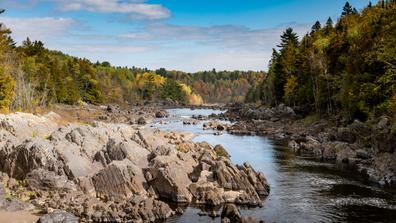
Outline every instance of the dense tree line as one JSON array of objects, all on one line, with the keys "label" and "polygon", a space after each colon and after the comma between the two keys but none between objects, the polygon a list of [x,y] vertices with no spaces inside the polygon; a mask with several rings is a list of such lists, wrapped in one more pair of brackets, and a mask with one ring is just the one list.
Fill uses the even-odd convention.
[{"label": "dense tree line", "polygon": [[214,103],[243,102],[245,98],[246,93],[253,87],[262,80],[264,76],[264,72],[244,71],[217,71],[214,69],[210,71],[205,71],[193,73],[187,73],[179,71],[169,71],[163,68],[156,70],[156,73],[164,77],[175,80],[179,80],[191,86],[193,90],[203,97],[205,102]]},{"label": "dense tree line", "polygon": [[202,104],[202,98],[193,92],[189,86],[179,81],[168,79],[146,69],[122,67],[113,67],[109,62],[93,63],[88,60],[69,56],[59,52],[46,49],[41,41],[32,41],[28,38],[18,47],[10,36],[11,32],[0,22],[0,110],[7,110],[11,108],[15,110],[27,110],[36,106],[46,106],[53,103],[76,104],[83,102],[95,104],[106,103],[128,103],[133,104],[148,101],[170,99],[183,103]]},{"label": "dense tree line", "polygon": [[268,74],[258,86],[250,90],[247,96],[248,101],[261,101],[268,105],[274,105],[282,103],[299,108],[303,111],[328,115],[341,114],[348,120],[359,119],[364,120],[370,117],[384,114],[395,115],[396,111],[396,0],[380,1],[375,5],[370,3],[366,8],[359,12],[347,2],[339,19],[334,25],[330,17],[324,25],[317,21],[313,26],[311,32],[307,34],[300,40],[290,27],[281,35],[281,42],[273,52]]}]

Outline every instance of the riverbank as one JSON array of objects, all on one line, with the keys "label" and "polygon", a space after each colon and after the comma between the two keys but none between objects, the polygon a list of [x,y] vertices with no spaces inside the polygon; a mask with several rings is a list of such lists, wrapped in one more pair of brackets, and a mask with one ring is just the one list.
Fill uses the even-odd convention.
[{"label": "riverbank", "polygon": [[312,116],[303,118],[299,117],[291,108],[281,105],[275,108],[258,107],[250,105],[237,105],[229,107],[227,112],[216,117],[235,122],[234,124],[225,127],[229,133],[240,135],[260,135],[265,136],[287,145],[291,149],[299,153],[309,153],[323,160],[349,164],[357,169],[362,175],[367,176],[370,180],[378,183],[383,186],[394,188],[396,181],[396,155],[395,151],[396,141],[396,126],[389,117],[383,116],[377,119],[369,121],[365,123],[356,120],[352,123],[346,123],[341,120],[336,118],[322,119]]},{"label": "riverbank", "polygon": [[[207,143],[195,143],[191,140],[194,135],[186,132],[168,132],[143,127],[153,119],[169,116],[167,112],[156,107],[145,106],[128,109],[122,109],[116,106],[94,106],[88,105],[81,107],[53,107],[50,112],[42,110],[35,114],[15,113],[0,116],[0,197],[0,211],[8,211],[11,204],[18,204],[9,212],[26,211],[39,212],[45,218],[57,218],[79,219],[84,222],[152,222],[164,220],[174,215],[184,213],[182,208],[172,208],[174,203],[202,205],[216,209],[226,203],[233,203],[239,205],[260,206],[269,192],[269,186],[263,174],[254,170],[249,164],[234,165],[226,155]],[[221,213],[212,211],[206,214],[216,217]]]}]

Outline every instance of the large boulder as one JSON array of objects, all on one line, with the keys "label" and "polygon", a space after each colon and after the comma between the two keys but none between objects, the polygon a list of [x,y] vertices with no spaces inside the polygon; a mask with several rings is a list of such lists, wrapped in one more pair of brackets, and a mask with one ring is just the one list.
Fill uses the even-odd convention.
[{"label": "large boulder", "polygon": [[[135,213],[135,219],[139,219],[144,222],[154,222],[161,221],[165,220],[175,214],[169,206],[169,205],[161,201],[155,200],[150,198],[146,198],[138,197],[139,196],[132,198],[126,203],[125,210],[131,210],[131,213]],[[132,221],[135,222],[139,222],[137,221]]]},{"label": "large boulder", "polygon": [[160,110],[159,112],[158,110],[155,114],[155,117],[158,118],[164,118],[169,116],[169,113],[168,112],[164,110]]},{"label": "large boulder", "polygon": [[243,204],[257,205],[261,203],[261,197],[267,196],[269,193],[269,186],[265,178],[262,173],[257,173],[253,170],[249,164],[242,166],[237,167],[231,164],[229,160],[225,159],[221,159],[218,161],[216,161],[214,166],[212,166],[214,178],[219,185],[226,190],[237,191],[242,191],[242,194],[238,197],[232,202]]},{"label": "large boulder", "polygon": [[283,104],[281,104],[273,108],[272,109],[276,117],[281,118],[291,118],[295,116],[296,115],[293,109],[292,108],[287,106]]},{"label": "large boulder", "polygon": [[336,135],[337,140],[340,141],[350,143],[354,143],[356,140],[356,135],[352,129],[347,127],[340,127],[342,128],[338,128]]},{"label": "large boulder", "polygon": [[182,165],[175,163],[170,163],[163,166],[155,166],[148,169],[146,174],[146,178],[149,182],[149,183],[158,194],[162,198],[181,203],[185,202],[188,203],[192,201],[192,196],[188,189],[189,185],[192,183],[188,176],[188,174]]},{"label": "large boulder", "polygon": [[51,132],[55,131],[58,127],[57,123],[50,118],[43,116],[38,116],[31,114],[18,112],[13,114],[5,115],[0,114],[0,129],[3,129],[9,132],[18,138],[26,139],[29,138],[44,138],[51,134]]},{"label": "large boulder", "polygon": [[214,150],[217,156],[219,156],[229,158],[231,157],[228,153],[226,149],[221,145],[216,145],[214,148]]},{"label": "large boulder", "polygon": [[27,174],[27,175],[26,179],[28,184],[31,188],[48,191],[58,191],[56,190],[65,191],[71,191],[76,190],[76,188],[75,184],[71,181],[69,181],[66,175],[57,175],[55,172],[46,170],[39,168],[41,169],[36,169]]},{"label": "large boulder", "polygon": [[223,208],[221,215],[221,218],[224,219],[229,219],[230,222],[235,223],[242,223],[242,216],[238,208],[233,204],[226,204]]},{"label": "large boulder", "polygon": [[147,194],[144,185],[146,182],[141,169],[133,164],[125,164],[127,162],[115,161],[104,169],[99,171],[97,174],[92,177],[92,181],[96,191],[97,196],[103,198],[109,198],[113,197],[120,198],[126,198],[130,197],[134,194],[145,195]]},{"label": "large boulder", "polygon": [[224,189],[211,182],[207,183],[192,183],[189,187],[190,192],[192,193],[194,198],[194,202],[198,204],[203,204],[207,206],[217,206],[222,204],[226,202],[224,194]]},{"label": "large boulder", "polygon": [[41,217],[40,218],[37,222],[38,223],[79,223],[79,218],[74,215],[70,213],[64,212],[57,212],[53,213],[47,214]]},{"label": "large boulder", "polygon": [[55,171],[61,171],[62,166],[60,162],[58,162],[58,155],[54,152],[53,147],[48,141],[35,138],[32,138],[28,140],[17,146],[11,146],[6,149],[3,148],[0,152],[1,162],[3,162],[1,171],[5,172],[11,177],[19,179],[24,179],[29,172],[35,169],[41,168],[50,170]]}]

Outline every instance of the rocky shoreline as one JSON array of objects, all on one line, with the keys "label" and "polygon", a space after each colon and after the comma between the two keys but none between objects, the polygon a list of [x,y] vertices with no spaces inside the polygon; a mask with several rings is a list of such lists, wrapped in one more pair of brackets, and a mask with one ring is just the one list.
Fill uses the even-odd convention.
[{"label": "rocky shoreline", "polygon": [[[195,143],[191,142],[192,134],[179,132],[164,132],[154,129],[145,128],[144,125],[153,119],[168,116],[166,112],[152,107],[136,108],[127,111],[114,106],[100,107],[77,108],[57,109],[57,113],[51,112],[41,115],[18,113],[0,116],[0,211],[39,211],[41,217],[38,222],[62,222],[62,219],[70,219],[66,222],[153,222],[162,221],[173,215],[183,213],[181,208],[172,209],[170,203],[203,205],[207,207],[216,207],[231,203],[239,205],[260,206],[270,189],[266,179],[262,173],[257,172],[247,163],[241,166],[234,165],[224,151],[219,150],[219,146],[213,148],[207,143]],[[238,215],[239,222],[256,222],[252,220],[245,220],[237,213],[231,214],[227,213],[222,220],[227,222],[227,216]],[[212,217],[220,215],[215,212]]]},{"label": "rocky shoreline", "polygon": [[215,124],[215,128],[226,129],[230,134],[245,135],[262,135],[272,139],[281,144],[285,144],[291,149],[299,153],[309,153],[322,160],[349,164],[360,172],[362,176],[366,176],[369,180],[380,184],[387,187],[394,188],[396,184],[396,125],[391,121],[390,117],[383,116],[365,123],[356,120],[352,123],[347,123],[342,120],[335,118],[321,119],[308,117],[304,118],[300,117],[291,108],[281,105],[274,108],[269,108],[261,106],[245,105],[234,105],[228,107],[228,111],[224,114],[211,116],[217,118],[233,121],[234,125],[227,125],[219,126]]}]

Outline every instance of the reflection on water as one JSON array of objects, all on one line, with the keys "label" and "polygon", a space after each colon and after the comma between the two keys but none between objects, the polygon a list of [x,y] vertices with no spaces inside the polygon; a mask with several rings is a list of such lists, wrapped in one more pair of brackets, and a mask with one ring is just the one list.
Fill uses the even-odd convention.
[{"label": "reflection on water", "polygon": [[[167,124],[156,123],[152,126],[165,130],[177,130],[193,132],[196,136],[193,141],[206,141],[212,145],[221,144],[227,149],[233,162],[241,164],[247,161],[257,170],[262,171],[266,176],[271,186],[271,191],[262,208],[242,209],[242,214],[254,216],[267,222],[363,222],[367,221],[376,222],[396,222],[396,196],[367,183],[356,177],[353,172],[343,168],[337,167],[333,164],[318,162],[309,157],[297,156],[285,147],[276,146],[269,140],[264,137],[254,136],[238,136],[226,134],[215,136],[212,131],[202,131],[202,122],[197,125],[183,125],[182,120],[195,115],[207,115],[221,112],[214,110],[204,110],[174,109],[169,111],[172,115],[166,119]],[[185,223],[206,222],[220,222],[220,219],[213,219],[206,216],[199,216],[200,209],[189,207],[182,216],[173,217],[167,222],[181,222]]]}]

